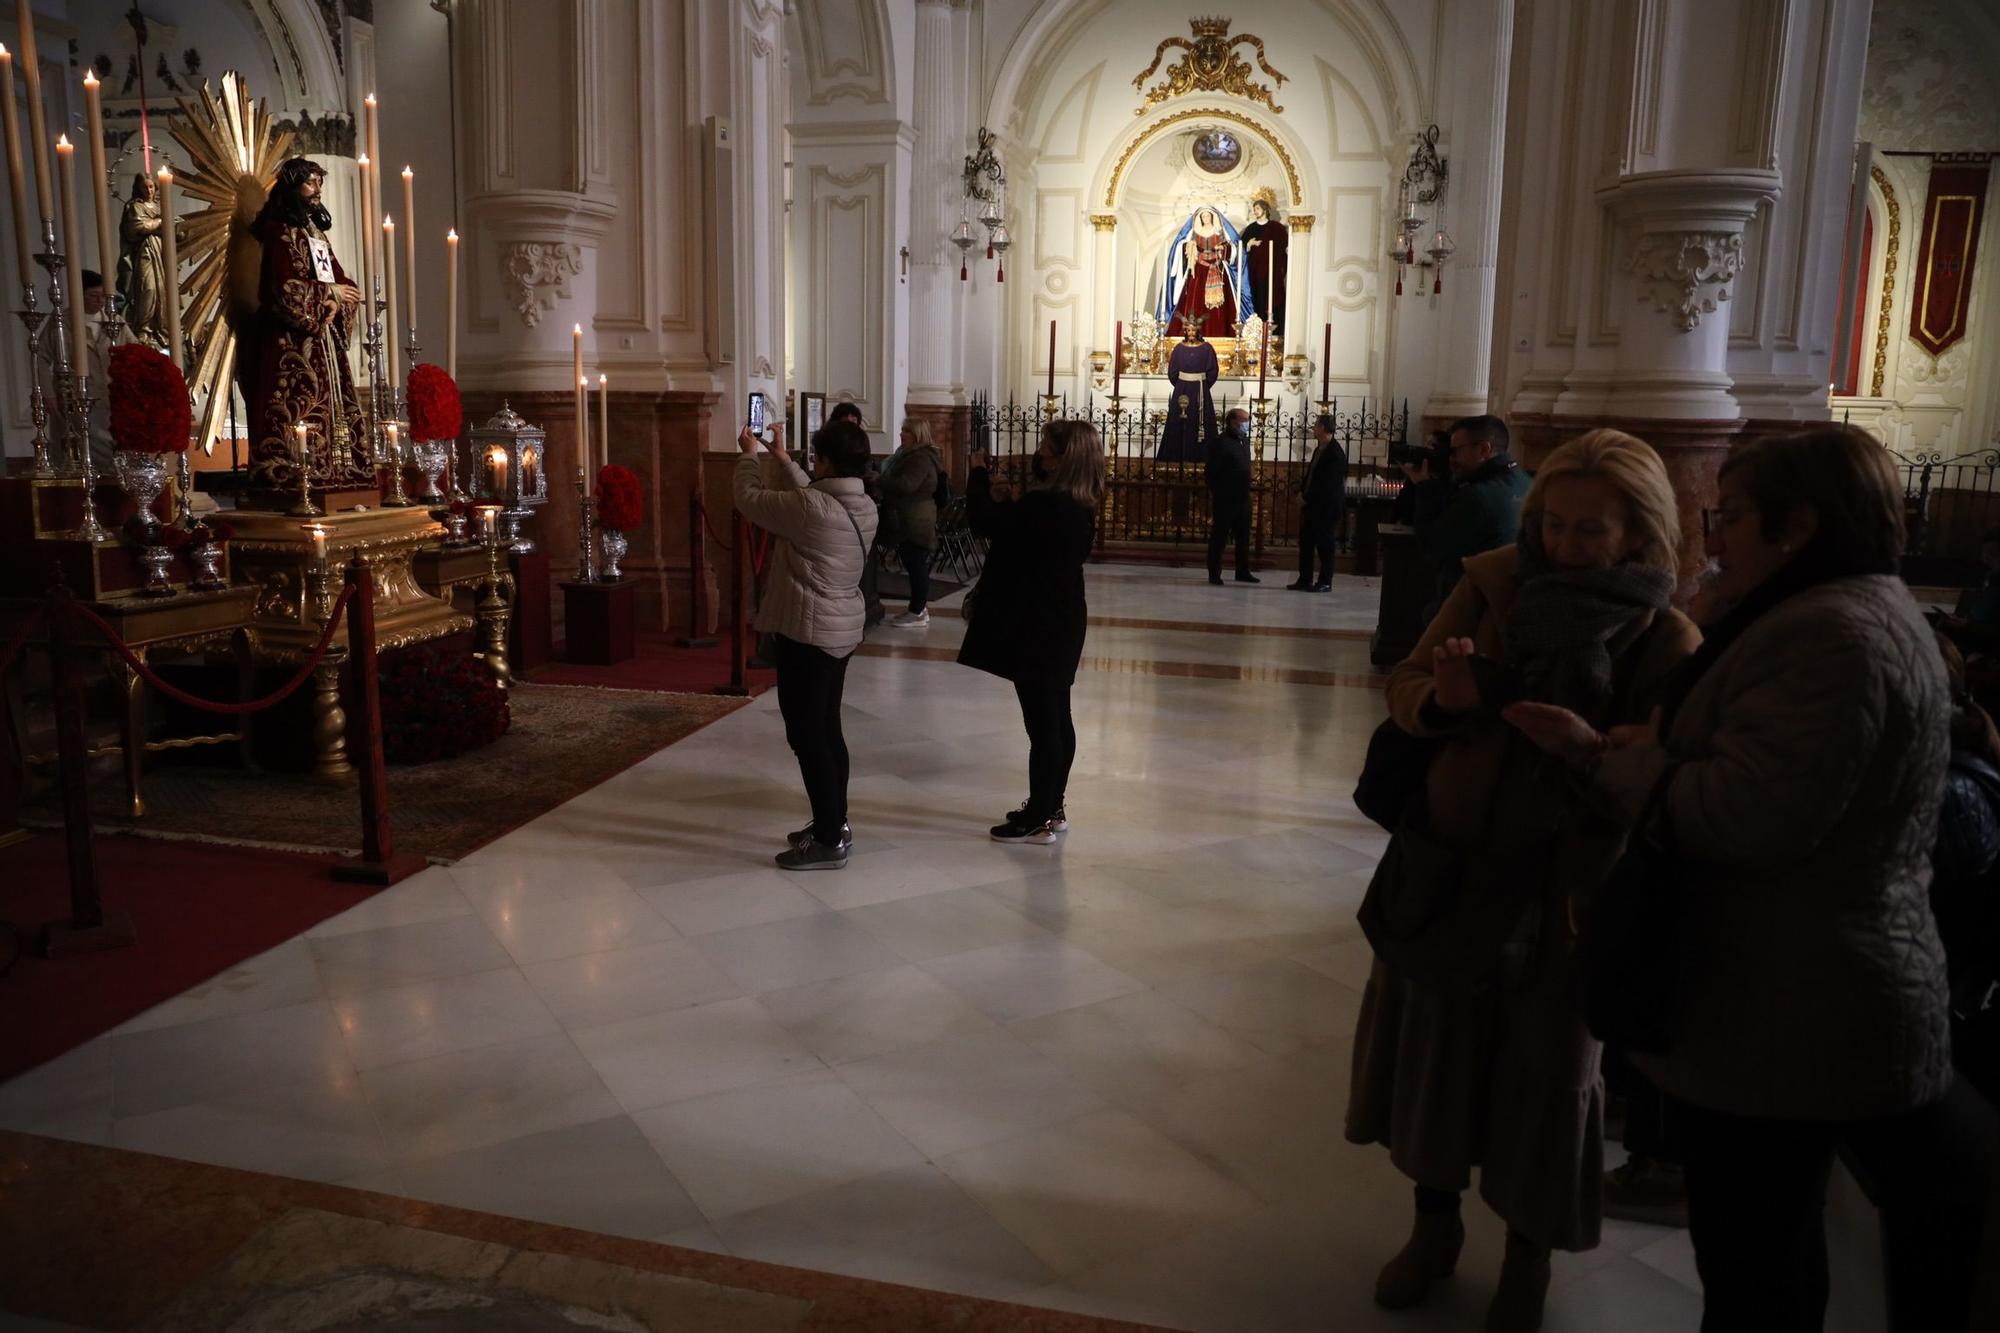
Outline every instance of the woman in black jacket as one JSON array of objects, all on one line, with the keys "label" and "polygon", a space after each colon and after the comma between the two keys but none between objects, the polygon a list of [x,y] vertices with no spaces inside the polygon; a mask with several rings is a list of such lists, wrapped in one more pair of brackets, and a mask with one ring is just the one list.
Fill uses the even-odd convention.
[{"label": "woman in black jacket", "polygon": [[984,451],[973,452],[965,506],[972,532],[992,542],[983,573],[968,603],[968,623],[957,661],[1013,681],[1030,742],[1030,793],[1027,802],[989,832],[996,841],[1049,844],[1067,827],[1064,794],[1076,746],[1069,696],[1082,650],[1087,617],[1082,567],[1093,545],[1094,513],[1105,487],[1105,459],[1098,433],[1084,421],[1055,421],[1045,427],[1025,492],[1016,499],[1010,485],[992,482]]}]

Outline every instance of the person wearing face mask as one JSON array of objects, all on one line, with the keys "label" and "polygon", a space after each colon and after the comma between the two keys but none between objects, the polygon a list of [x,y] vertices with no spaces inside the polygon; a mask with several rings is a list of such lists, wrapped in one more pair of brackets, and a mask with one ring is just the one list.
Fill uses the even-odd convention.
[{"label": "person wearing face mask", "polygon": [[[1639,439],[1598,429],[1552,452],[1525,500],[1518,543],[1466,559],[1463,578],[1387,686],[1390,715],[1401,731],[1436,742],[1423,785],[1385,855],[1361,914],[1376,954],[1357,1025],[1345,1135],[1351,1142],[1381,1144],[1414,1186],[1415,1220],[1408,1243],[1380,1272],[1374,1299],[1387,1309],[1415,1306],[1454,1271],[1464,1238],[1459,1199],[1478,1167],[1481,1196],[1509,1228],[1503,1266],[1485,1325],[1493,1333],[1520,1333],[1540,1327],[1553,1249],[1584,1251],[1599,1244],[1602,1158],[1600,1051],[1568,999],[1575,925],[1623,847],[1624,828],[1579,806],[1569,772],[1502,721],[1498,710],[1512,695],[1565,707],[1606,727],[1644,720],[1673,669],[1695,649],[1697,630],[1671,606],[1680,540],[1676,500],[1661,460]],[[1392,874],[1403,848],[1437,848],[1450,907],[1420,923],[1413,948],[1395,948],[1370,920],[1406,922],[1423,880]],[[1402,888],[1403,902],[1374,912]]]},{"label": "person wearing face mask", "polygon": [[1664,1053],[1635,1055],[1635,1063],[1672,1100],[1683,1143],[1690,1231],[1705,1297],[1704,1329],[1819,1329],[1830,1296],[1824,1198],[1837,1152],[1882,1213],[1891,1330],[1966,1329],[1993,1172],[1993,1112],[1953,1071],[1948,1033],[1948,967],[1928,896],[1949,748],[1950,693],[1931,633],[1897,571],[1904,543],[1903,492],[1883,445],[1860,429],[1828,426],[1737,445],[1719,470],[1717,506],[1703,515],[1716,599],[1702,648],[1675,677],[1651,726],[1612,732],[1548,701],[1508,709],[1507,718],[1546,752],[1570,762],[1599,808],[1628,819],[1650,803],[1679,870],[1668,879],[1677,924],[1658,947],[1670,950],[1679,985],[1667,1009]]},{"label": "person wearing face mask", "polygon": [[1030,743],[1028,799],[989,831],[993,841],[1050,845],[1068,828],[1065,794],[1077,744],[1069,697],[1081,656],[1087,622],[1083,567],[1094,541],[1094,514],[1104,494],[1106,467],[1100,436],[1087,421],[1059,420],[1046,425],[1032,465],[1033,477],[1018,497],[1009,485],[993,482],[984,450],[971,454],[965,508],[972,532],[992,542],[979,581],[964,605],[967,627],[957,662],[1012,681]]},{"label": "person wearing face mask", "polygon": [[1250,570],[1249,557],[1252,469],[1249,443],[1251,414],[1240,407],[1229,410],[1222,433],[1208,446],[1205,476],[1211,502],[1211,530],[1208,548],[1208,579],[1212,585],[1222,585],[1221,566],[1223,550],[1233,534],[1235,545],[1235,581],[1243,583],[1261,582]]}]

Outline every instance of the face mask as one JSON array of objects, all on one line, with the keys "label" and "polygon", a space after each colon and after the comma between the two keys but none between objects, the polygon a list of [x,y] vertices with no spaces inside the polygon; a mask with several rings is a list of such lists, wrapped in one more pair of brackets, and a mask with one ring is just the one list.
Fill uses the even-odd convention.
[{"label": "face mask", "polygon": [[1230,431],[1231,435],[1238,439],[1248,439],[1250,434],[1249,424],[1239,422],[1232,426]]},{"label": "face mask", "polygon": [[1038,480],[1046,480],[1053,475],[1053,467],[1038,453],[1032,460],[1032,470],[1034,477]]}]

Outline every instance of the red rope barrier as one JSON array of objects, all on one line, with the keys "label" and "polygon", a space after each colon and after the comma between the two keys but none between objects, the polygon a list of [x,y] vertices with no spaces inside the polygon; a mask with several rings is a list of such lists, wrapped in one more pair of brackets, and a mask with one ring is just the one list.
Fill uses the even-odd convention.
[{"label": "red rope barrier", "polygon": [[217,714],[237,716],[263,711],[283,701],[308,681],[325,656],[354,590],[351,584],[340,591],[319,640],[297,674],[279,690],[260,700],[231,704],[218,703],[187,693],[165,682],[120,638],[114,628],[87,605],[73,602],[74,610],[91,625],[139,676],[160,693],[187,706]]},{"label": "red rope barrier", "polygon": [[37,628],[46,615],[46,607],[36,606],[29,614],[14,638],[0,654],[0,675],[4,675],[32,632]]}]

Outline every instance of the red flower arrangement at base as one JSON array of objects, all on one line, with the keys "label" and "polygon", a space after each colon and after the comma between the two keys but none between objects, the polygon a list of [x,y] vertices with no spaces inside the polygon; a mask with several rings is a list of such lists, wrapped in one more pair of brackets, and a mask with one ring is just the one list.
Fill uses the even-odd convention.
[{"label": "red flower arrangement at base", "polygon": [[511,720],[508,695],[498,687],[489,665],[461,649],[425,644],[381,657],[379,672],[384,754],[388,761],[400,764],[420,764],[453,757],[496,741],[508,730]]},{"label": "red flower arrangement at base", "polygon": [[459,390],[449,373],[436,364],[422,363],[413,368],[409,375],[407,391],[410,438],[415,441],[456,440],[462,425],[462,403]]},{"label": "red flower arrangement at base", "polygon": [[168,356],[137,342],[122,344],[112,349],[109,364],[110,430],[117,449],[150,454],[184,453],[188,447],[193,422],[187,384],[181,371]]},{"label": "red flower arrangement at base", "polygon": [[606,464],[597,476],[597,516],[599,527],[608,531],[628,532],[638,528],[643,522],[643,489],[638,475],[631,469],[622,465]]}]

